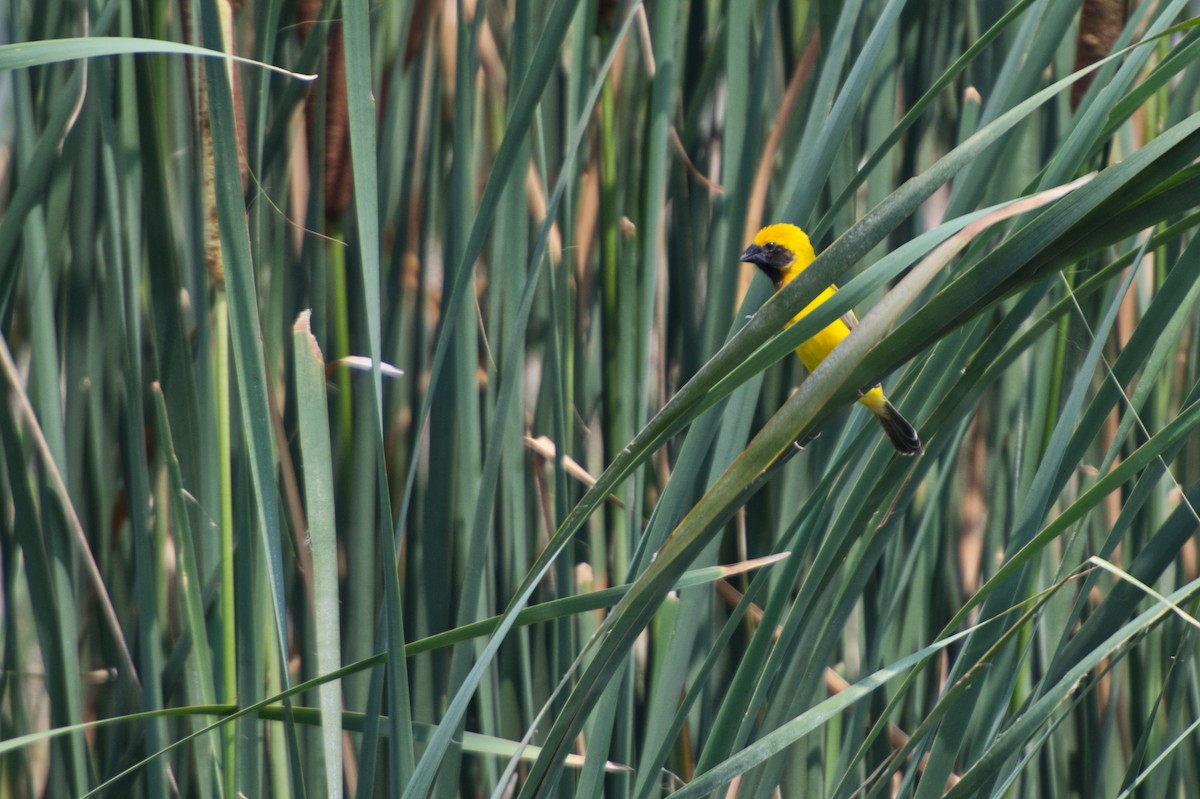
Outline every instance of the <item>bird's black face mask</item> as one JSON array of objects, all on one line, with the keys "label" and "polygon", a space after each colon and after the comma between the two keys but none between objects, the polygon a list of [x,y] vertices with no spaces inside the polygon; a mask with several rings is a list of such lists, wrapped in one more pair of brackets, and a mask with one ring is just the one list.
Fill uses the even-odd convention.
[{"label": "bird's black face mask", "polygon": [[751,244],[739,257],[739,261],[754,264],[777,286],[781,283],[787,267],[795,258],[794,252],[773,242],[768,242],[763,245]]}]

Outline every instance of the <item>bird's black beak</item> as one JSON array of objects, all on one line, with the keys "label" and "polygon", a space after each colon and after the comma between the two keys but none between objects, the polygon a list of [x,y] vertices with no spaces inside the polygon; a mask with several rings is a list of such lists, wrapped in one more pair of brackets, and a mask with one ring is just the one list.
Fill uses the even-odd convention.
[{"label": "bird's black beak", "polygon": [[761,268],[767,268],[767,261],[766,254],[762,248],[755,244],[751,244],[739,257],[739,261],[753,264]]}]

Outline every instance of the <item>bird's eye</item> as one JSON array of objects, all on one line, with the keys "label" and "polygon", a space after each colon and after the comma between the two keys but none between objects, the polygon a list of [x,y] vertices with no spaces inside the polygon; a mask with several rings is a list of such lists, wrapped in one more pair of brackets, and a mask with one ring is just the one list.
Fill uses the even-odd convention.
[{"label": "bird's eye", "polygon": [[777,246],[774,242],[769,242],[763,245],[763,250],[770,252],[775,250]]}]

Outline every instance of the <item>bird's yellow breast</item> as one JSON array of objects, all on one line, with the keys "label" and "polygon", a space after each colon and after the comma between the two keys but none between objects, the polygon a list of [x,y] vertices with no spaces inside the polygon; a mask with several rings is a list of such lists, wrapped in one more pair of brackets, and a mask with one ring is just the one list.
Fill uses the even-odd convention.
[{"label": "bird's yellow breast", "polygon": [[[807,369],[812,372],[836,346],[849,335],[850,329],[842,319],[838,318],[799,346],[796,351]],[[831,286],[826,289],[793,318],[792,325],[821,304],[832,297],[836,289]]]}]

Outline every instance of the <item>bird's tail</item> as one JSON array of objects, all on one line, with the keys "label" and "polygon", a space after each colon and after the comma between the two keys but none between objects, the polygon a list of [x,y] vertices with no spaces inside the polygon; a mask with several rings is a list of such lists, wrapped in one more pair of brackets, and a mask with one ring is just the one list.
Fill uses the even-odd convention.
[{"label": "bird's tail", "polygon": [[888,437],[899,454],[907,456],[923,454],[924,450],[922,443],[915,429],[897,410],[891,403],[885,400],[883,407],[877,411],[873,410]]}]

